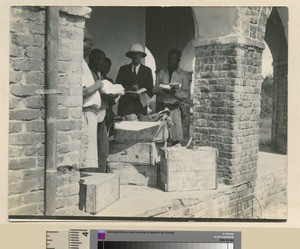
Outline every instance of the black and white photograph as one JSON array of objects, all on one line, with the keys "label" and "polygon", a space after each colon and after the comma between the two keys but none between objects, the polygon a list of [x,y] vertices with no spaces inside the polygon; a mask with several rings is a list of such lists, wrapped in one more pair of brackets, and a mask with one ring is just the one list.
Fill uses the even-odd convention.
[{"label": "black and white photograph", "polygon": [[177,221],[193,220],[200,221],[287,221],[287,140],[288,114],[288,30],[289,8],[282,6],[238,6],[232,7],[206,6],[27,6],[10,6],[9,23],[9,130],[8,213],[9,219],[62,219],[99,220],[103,219]]}]

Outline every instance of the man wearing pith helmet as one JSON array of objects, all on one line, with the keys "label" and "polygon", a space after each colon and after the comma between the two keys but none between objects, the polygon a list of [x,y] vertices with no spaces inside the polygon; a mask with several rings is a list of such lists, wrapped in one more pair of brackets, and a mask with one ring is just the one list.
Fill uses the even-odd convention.
[{"label": "man wearing pith helmet", "polygon": [[[141,59],[147,56],[144,50],[144,47],[140,44],[136,43],[131,45],[129,49],[125,55],[131,59],[131,63],[126,65],[121,66],[118,73],[116,81],[117,84],[121,84],[125,89],[125,91],[136,91],[142,88],[146,88],[148,90],[146,92],[150,98],[153,96],[153,79],[151,69],[141,63]],[[140,96],[136,94],[127,93],[120,98],[118,109],[118,116],[125,116],[131,114],[140,114],[147,115],[147,106],[143,107],[140,100]]]}]

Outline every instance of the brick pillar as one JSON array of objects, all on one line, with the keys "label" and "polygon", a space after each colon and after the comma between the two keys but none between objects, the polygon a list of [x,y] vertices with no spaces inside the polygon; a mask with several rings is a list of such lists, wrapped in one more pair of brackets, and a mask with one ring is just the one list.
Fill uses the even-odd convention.
[{"label": "brick pillar", "polygon": [[280,61],[273,61],[273,75],[274,83],[273,100],[272,133],[271,144],[273,150],[280,153],[287,154],[287,60],[282,60]]},{"label": "brick pillar", "polygon": [[272,8],[264,7],[237,7],[237,26],[232,35],[208,39],[200,39],[193,41],[196,50],[195,79],[193,105],[193,124],[195,144],[214,147],[219,150],[217,176],[221,182],[232,185],[247,182],[255,182],[257,175],[257,163],[259,147],[260,96],[262,79],[261,72],[261,60],[264,47],[263,39],[267,20]]},{"label": "brick pillar", "polygon": [[194,135],[196,143],[203,146],[211,146],[219,149],[218,168],[217,170],[219,179],[227,184],[249,181],[256,179],[256,165],[258,156],[259,134],[260,97],[261,85],[261,65],[262,47],[238,43],[237,40],[220,44],[201,45],[196,47],[196,70],[198,73],[195,78],[194,115]]}]

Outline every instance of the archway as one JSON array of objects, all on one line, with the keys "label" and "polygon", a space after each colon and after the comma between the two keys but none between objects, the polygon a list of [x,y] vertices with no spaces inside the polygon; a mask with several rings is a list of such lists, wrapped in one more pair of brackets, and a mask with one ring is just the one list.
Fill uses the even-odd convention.
[{"label": "archway", "polygon": [[259,152],[272,152],[271,146],[272,128],[272,119],[273,95],[274,97],[273,88],[273,68],[272,64],[273,60],[272,55],[267,43],[265,43],[265,48],[262,54],[262,75],[263,81],[262,79],[261,94],[261,109],[260,113],[259,132]]},{"label": "archway", "polygon": [[287,63],[288,56],[287,33],[287,11],[288,11],[286,7],[277,7],[273,8],[267,23],[266,27],[265,40],[269,47],[272,54],[273,60],[273,74],[274,86],[273,90],[274,94],[273,98],[272,135],[271,141],[272,149],[277,152],[285,154],[287,153]]},{"label": "archway", "polygon": [[[157,72],[167,66],[167,53],[169,49],[176,48],[181,50],[182,54],[180,66],[181,68],[189,73],[190,77],[190,84],[192,80],[193,70],[192,66],[195,48],[192,45],[192,41],[195,36],[195,25],[193,13],[191,7],[146,7],[146,45],[153,54],[156,62]],[[184,138],[187,139],[190,135],[190,109],[191,103],[190,99],[187,99],[182,102],[180,107],[182,115],[183,129]]]},{"label": "archway", "polygon": [[[137,42],[142,44],[150,51],[155,61],[156,72],[166,66],[167,53],[170,48],[178,48],[183,52],[182,56],[184,65],[184,69],[193,67],[188,64],[192,62],[186,54],[191,52],[184,49],[188,46],[195,37],[195,30],[194,19],[191,7],[98,7],[92,7],[92,11],[91,18],[86,21],[86,26],[94,35],[95,47],[103,49],[112,60],[112,67],[109,75],[112,79],[116,79],[117,73],[120,66],[130,62],[124,55],[131,43]],[[184,136],[189,138],[190,114],[190,100],[184,100],[181,106],[183,117]],[[190,72],[190,77],[192,80],[192,72]],[[144,61],[148,63],[148,58]]]},{"label": "archway", "polygon": [[195,37],[195,28],[192,10],[190,7],[146,7],[146,45],[153,54],[157,63],[157,69],[159,70],[166,67],[167,61],[167,53],[169,49],[176,48],[183,51],[188,43]]}]

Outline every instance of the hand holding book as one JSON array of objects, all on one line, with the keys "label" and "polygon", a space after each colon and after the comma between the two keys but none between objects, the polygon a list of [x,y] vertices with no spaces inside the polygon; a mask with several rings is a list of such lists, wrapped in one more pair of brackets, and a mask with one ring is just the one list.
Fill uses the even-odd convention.
[{"label": "hand holding book", "polygon": [[147,92],[147,89],[146,88],[143,88],[139,89],[135,91],[127,91],[125,92],[134,98],[139,99],[143,107],[144,107],[149,104],[150,100],[150,98],[146,92]]},{"label": "hand holding book", "polygon": [[159,87],[162,91],[166,93],[170,93],[175,94],[176,90],[179,90],[181,86],[180,85],[182,84],[178,83],[170,83],[168,84],[160,84]]},{"label": "hand holding book", "polygon": [[145,92],[148,90],[146,88],[142,88],[140,89],[133,91],[135,90],[128,90],[125,92],[131,95],[140,95],[140,94]]},{"label": "hand holding book", "polygon": [[112,84],[110,81],[106,80],[102,80],[101,82],[103,86],[101,87],[100,92],[101,94],[112,95],[123,95],[124,93],[124,89],[122,85],[118,84]]}]

